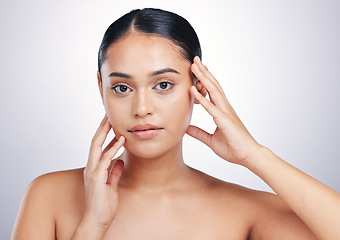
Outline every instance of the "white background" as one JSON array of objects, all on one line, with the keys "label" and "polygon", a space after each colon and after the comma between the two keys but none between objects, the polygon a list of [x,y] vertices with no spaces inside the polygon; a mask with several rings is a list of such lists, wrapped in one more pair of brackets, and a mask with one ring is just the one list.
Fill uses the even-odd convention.
[{"label": "white background", "polygon": [[[86,164],[89,145],[93,135],[104,114],[96,81],[97,51],[105,30],[114,20],[134,8],[155,7],[173,11],[185,17],[195,28],[202,44],[203,61],[223,86],[229,100],[249,130],[260,143],[268,147],[285,160],[340,192],[339,172],[340,168],[339,158],[340,114],[339,101],[340,51],[340,6],[339,1],[294,0],[278,1],[265,0],[211,1],[125,1],[76,1],[15,0],[0,2],[0,67],[0,102],[1,106],[0,143],[1,174],[0,185],[1,196],[0,239],[9,239],[21,198],[27,186],[35,177],[48,172],[81,167]],[[184,143],[186,163],[216,177],[260,190],[271,191],[264,183],[247,169],[227,163],[216,156],[206,146],[186,136]],[[197,105],[193,117],[193,123],[209,131],[214,131],[212,119]]]}]

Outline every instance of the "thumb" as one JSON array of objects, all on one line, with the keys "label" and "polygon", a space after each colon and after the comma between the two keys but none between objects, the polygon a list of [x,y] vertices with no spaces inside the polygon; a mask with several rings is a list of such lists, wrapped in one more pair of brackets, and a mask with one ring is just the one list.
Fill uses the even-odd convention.
[{"label": "thumb", "polygon": [[116,190],[117,190],[118,184],[124,168],[124,162],[122,160],[118,159],[115,163],[113,167],[112,168],[107,181],[107,184],[114,188]]},{"label": "thumb", "polygon": [[210,147],[210,146],[212,135],[198,127],[191,125],[190,125],[187,130],[186,133],[191,136],[202,142],[208,146]]}]

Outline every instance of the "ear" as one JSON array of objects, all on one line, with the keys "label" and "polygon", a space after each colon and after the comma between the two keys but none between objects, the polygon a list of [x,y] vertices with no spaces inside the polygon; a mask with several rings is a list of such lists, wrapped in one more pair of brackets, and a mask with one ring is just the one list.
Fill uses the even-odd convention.
[{"label": "ear", "polygon": [[[197,80],[196,84],[196,88],[201,95],[205,97],[207,95],[207,91],[203,84],[202,85],[201,81]],[[195,99],[194,102],[196,104],[200,103]]]},{"label": "ear", "polygon": [[97,71],[97,77],[98,85],[102,100],[103,100],[103,92],[102,83],[99,71]]}]

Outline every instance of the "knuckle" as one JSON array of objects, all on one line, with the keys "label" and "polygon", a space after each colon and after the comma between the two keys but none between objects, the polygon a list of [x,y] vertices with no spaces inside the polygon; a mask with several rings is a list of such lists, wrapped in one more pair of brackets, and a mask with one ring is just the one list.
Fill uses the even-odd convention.
[{"label": "knuckle", "polygon": [[216,93],[220,91],[219,90],[217,86],[216,85],[212,85],[211,88],[210,92]]},{"label": "knuckle", "polygon": [[98,144],[97,138],[94,137],[91,141],[91,148],[97,146]]},{"label": "knuckle", "polygon": [[112,149],[109,150],[105,153],[102,155],[102,161],[105,160],[112,160],[114,156],[113,152],[112,154]]},{"label": "knuckle", "polygon": [[83,171],[83,176],[84,180],[85,180],[88,173],[88,171],[86,167]]},{"label": "knuckle", "polygon": [[98,181],[99,177],[99,175],[97,171],[90,173],[87,174],[85,179],[86,181],[86,182],[90,183],[94,183]]},{"label": "knuckle", "polygon": [[96,152],[97,151],[101,151],[102,150],[102,146],[96,142],[92,142],[90,148],[90,153]]},{"label": "knuckle", "polygon": [[203,100],[201,99],[205,98],[201,93],[199,94],[197,94],[197,99],[199,100]]},{"label": "knuckle", "polygon": [[96,182],[98,180],[99,176],[100,176],[99,171],[95,171],[91,174],[90,175],[90,181],[92,182]]},{"label": "knuckle", "polygon": [[209,70],[208,69],[207,66],[206,66],[202,64],[202,72],[205,73]]},{"label": "knuckle", "polygon": [[85,169],[83,173],[83,178],[85,183],[87,183],[89,181],[90,177],[89,171]]},{"label": "knuckle", "polygon": [[83,172],[84,180],[87,182],[95,182],[98,177],[99,173],[98,175],[98,171],[92,170],[85,168]]},{"label": "knuckle", "polygon": [[90,176],[91,175],[91,171],[86,167],[83,172],[84,179],[88,179]]},{"label": "knuckle", "polygon": [[110,149],[108,149],[108,150],[102,153],[102,159],[107,159],[108,157],[108,156]]}]

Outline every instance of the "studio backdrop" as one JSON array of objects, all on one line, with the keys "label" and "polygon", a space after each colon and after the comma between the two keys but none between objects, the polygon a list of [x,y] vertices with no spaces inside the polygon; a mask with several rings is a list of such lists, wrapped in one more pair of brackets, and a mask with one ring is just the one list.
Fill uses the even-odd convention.
[{"label": "studio backdrop", "polygon": [[[340,192],[340,140],[340,93],[340,32],[340,2],[334,0],[316,1],[312,0],[286,1],[253,0],[193,1],[128,1],[124,0],[82,1],[70,1],[16,0],[0,2],[0,98],[1,110],[0,127],[1,189],[0,239],[9,239],[22,196],[29,183],[40,174],[85,166],[91,140],[104,114],[104,110],[97,85],[97,52],[105,30],[115,19],[135,8],[154,7],[172,11],[185,17],[194,27],[201,41],[204,62],[223,87],[228,99],[254,138],[285,160]],[[206,146],[186,135],[184,141],[185,160],[188,165],[221,179],[259,190],[272,191],[265,183],[245,168],[228,163],[218,157]],[[198,104],[194,109],[192,123],[210,132],[214,131],[213,119]]]}]

